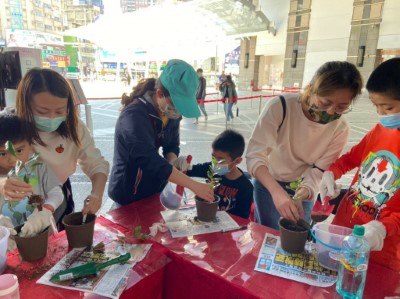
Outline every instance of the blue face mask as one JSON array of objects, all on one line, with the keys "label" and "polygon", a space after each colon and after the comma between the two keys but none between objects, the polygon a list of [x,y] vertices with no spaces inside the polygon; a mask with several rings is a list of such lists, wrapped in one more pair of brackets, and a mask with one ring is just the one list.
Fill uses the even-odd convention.
[{"label": "blue face mask", "polygon": [[223,176],[229,173],[230,172],[229,165],[230,164],[219,164],[214,166],[214,171],[217,175],[222,176]]},{"label": "blue face mask", "polygon": [[61,117],[51,118],[36,116],[34,116],[34,119],[36,127],[39,131],[48,132],[53,132],[57,130],[62,123],[66,120],[66,116]]},{"label": "blue face mask", "polygon": [[379,115],[379,122],[386,128],[400,128],[400,112],[397,113],[388,115]]}]

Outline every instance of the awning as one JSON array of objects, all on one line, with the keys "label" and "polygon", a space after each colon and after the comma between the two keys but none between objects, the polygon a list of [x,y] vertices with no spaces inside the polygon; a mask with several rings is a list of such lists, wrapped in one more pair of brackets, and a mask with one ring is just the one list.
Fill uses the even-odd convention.
[{"label": "awning", "polygon": [[101,17],[94,23],[64,32],[64,35],[70,35],[89,40],[104,48],[117,51],[128,50],[144,49],[150,54],[151,52],[158,53],[164,57],[173,52],[177,58],[177,51],[184,53],[190,50],[192,56],[203,56],[210,43],[214,45],[227,39],[233,39],[238,36],[269,30],[272,34],[276,33],[269,20],[248,1],[214,0],[196,0],[190,2],[158,5],[130,13],[107,15]]}]

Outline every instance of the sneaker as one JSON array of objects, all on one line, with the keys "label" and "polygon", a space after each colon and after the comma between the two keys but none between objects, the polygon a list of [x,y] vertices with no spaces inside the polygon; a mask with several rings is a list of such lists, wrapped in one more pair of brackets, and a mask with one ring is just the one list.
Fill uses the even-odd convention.
[{"label": "sneaker", "polygon": [[205,116],[205,121],[209,120],[208,119],[208,116]]},{"label": "sneaker", "polygon": [[194,124],[198,124],[198,119],[197,119],[192,123]]}]

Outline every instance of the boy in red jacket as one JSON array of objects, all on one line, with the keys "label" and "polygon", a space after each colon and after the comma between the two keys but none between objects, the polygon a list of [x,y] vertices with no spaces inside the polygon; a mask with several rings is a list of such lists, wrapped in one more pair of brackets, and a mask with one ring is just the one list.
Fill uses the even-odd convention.
[{"label": "boy in red jacket", "polygon": [[357,167],[358,170],[353,179],[349,190],[341,201],[332,224],[353,228],[356,224],[365,226],[365,237],[371,245],[371,259],[376,263],[383,265],[396,271],[400,271],[400,130],[400,58],[394,58],[384,62],[375,69],[370,76],[366,85],[371,100],[376,109],[379,116],[379,123],[369,131],[365,137],[347,153],[343,155],[324,172],[320,187],[321,199],[328,195],[332,198],[337,197],[340,186],[335,184],[335,180],[339,179],[344,174]]}]

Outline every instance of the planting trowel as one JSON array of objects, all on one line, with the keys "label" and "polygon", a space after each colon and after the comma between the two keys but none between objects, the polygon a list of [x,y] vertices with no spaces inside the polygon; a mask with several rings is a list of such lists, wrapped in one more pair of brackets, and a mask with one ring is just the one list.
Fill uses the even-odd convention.
[{"label": "planting trowel", "polygon": [[329,202],[332,199],[328,196],[327,195],[324,199],[322,204],[317,200],[315,203],[313,208],[311,212],[311,217],[315,222],[319,222],[324,220],[325,217],[325,219],[331,214],[335,207],[335,205],[330,205]]},{"label": "planting trowel", "polygon": [[90,275],[95,274],[100,270],[114,264],[122,263],[128,261],[131,257],[130,252],[120,256],[103,263],[99,263],[92,262],[79,266],[58,272],[50,278],[50,282],[60,282],[78,278]]}]

